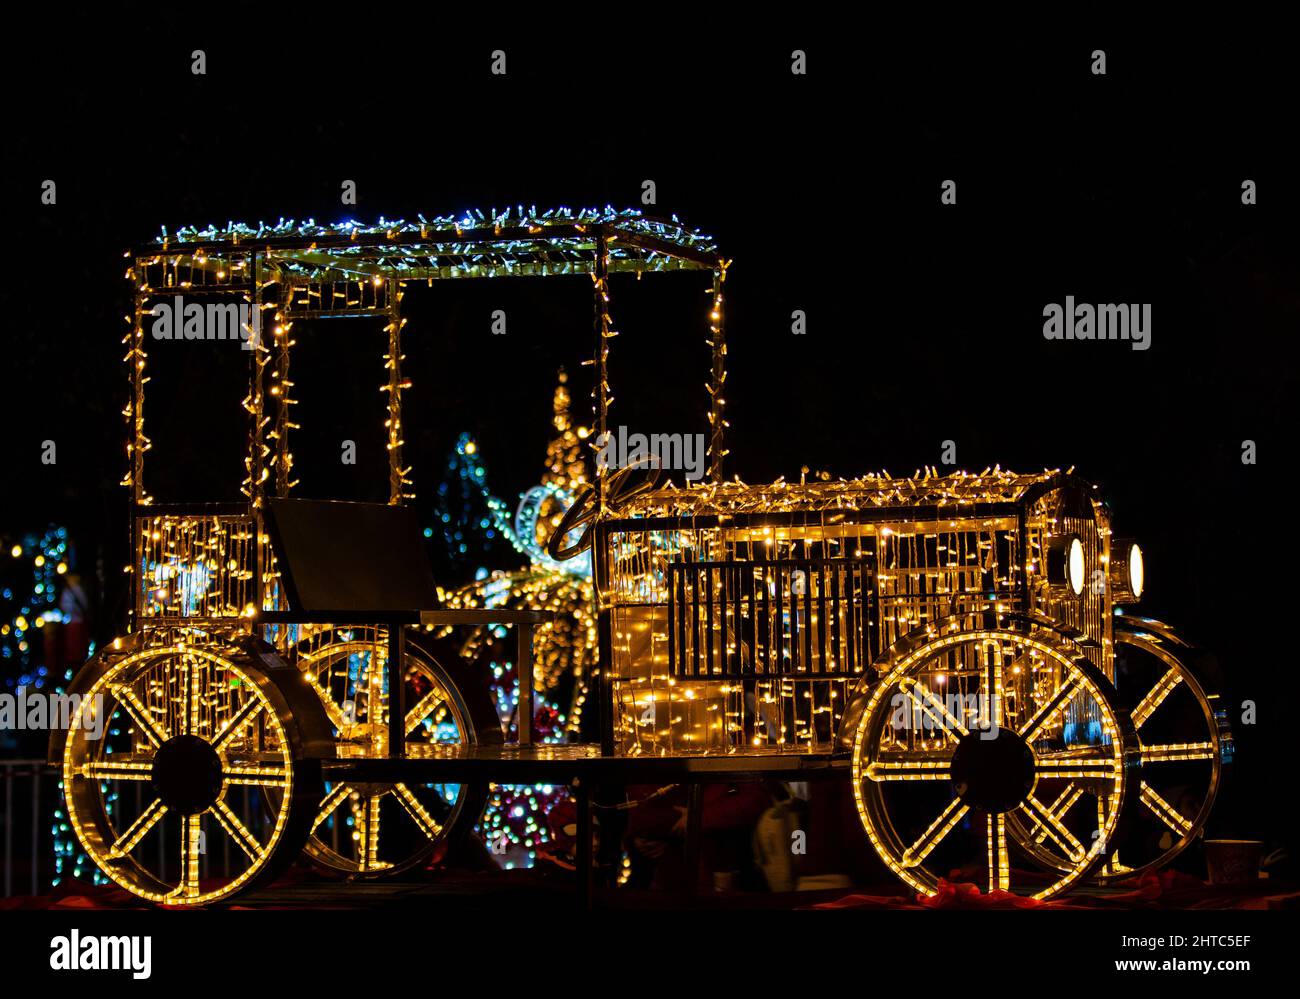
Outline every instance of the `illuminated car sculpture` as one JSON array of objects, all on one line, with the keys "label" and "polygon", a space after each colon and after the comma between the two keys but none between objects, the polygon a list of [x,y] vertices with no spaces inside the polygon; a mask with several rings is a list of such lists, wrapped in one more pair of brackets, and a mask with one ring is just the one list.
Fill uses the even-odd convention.
[{"label": "illuminated car sculpture", "polygon": [[[933,893],[953,872],[986,888],[1050,897],[1087,878],[1118,879],[1167,862],[1201,836],[1232,747],[1221,712],[1195,668],[1195,652],[1164,625],[1118,612],[1143,594],[1142,549],[1112,533],[1110,512],[1095,489],[1068,472],[982,473],[749,485],[725,478],[725,262],[711,239],[674,221],[614,210],[520,210],[337,227],[295,222],[167,233],[128,255],[135,304],[126,338],[133,598],[129,627],[79,672],[71,687],[108,715],[103,740],[81,719],[51,742],[51,762],[61,767],[70,824],[95,865],[118,885],[157,904],[192,905],[220,901],[266,880],[305,850],[317,864],[355,880],[386,876],[420,864],[475,823],[489,782],[570,784],[577,798],[579,867],[592,890],[591,788],[634,783],[686,783],[693,788],[689,842],[699,831],[700,782],[764,777],[849,781],[867,836],[887,867],[918,892]],[[555,525],[546,554],[556,562],[591,555],[599,667],[584,717],[595,718],[599,742],[535,746],[532,737],[531,637],[549,618],[536,610],[441,610],[410,506],[410,470],[403,460],[403,295],[438,279],[567,275],[594,288],[592,478]],[[593,459],[609,425],[610,275],[702,271],[710,277],[707,479],[676,488],[638,461],[613,469]],[[242,404],[248,444],[241,504],[158,503],[145,489],[147,363],[156,306],[176,301],[237,302],[251,379]],[[292,362],[296,322],[379,317],[383,322],[389,505],[293,500]],[[515,628],[521,673],[516,742],[508,743],[483,681],[433,638],[454,625],[487,623]]]}]

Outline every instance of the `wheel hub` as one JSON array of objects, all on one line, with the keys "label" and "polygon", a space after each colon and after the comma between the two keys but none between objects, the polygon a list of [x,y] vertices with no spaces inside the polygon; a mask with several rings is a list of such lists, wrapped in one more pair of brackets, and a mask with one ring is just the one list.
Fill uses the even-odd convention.
[{"label": "wheel hub", "polygon": [[152,772],[153,785],[163,803],[171,810],[183,815],[192,815],[204,812],[216,802],[222,790],[222,768],[219,756],[209,743],[194,735],[181,735],[169,739],[160,746],[154,758]]},{"label": "wheel hub", "polygon": [[957,794],[968,805],[994,813],[1010,811],[1024,801],[1035,784],[1035,766],[1033,753],[1026,742],[1014,732],[1000,728],[994,733],[989,730],[972,731],[961,739],[952,759],[951,772]]}]

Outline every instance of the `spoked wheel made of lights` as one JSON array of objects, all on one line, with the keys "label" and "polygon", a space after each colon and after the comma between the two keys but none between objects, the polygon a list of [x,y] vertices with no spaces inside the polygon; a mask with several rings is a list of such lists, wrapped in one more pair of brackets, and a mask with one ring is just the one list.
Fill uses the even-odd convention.
[{"label": "spoked wheel made of lights", "polygon": [[302,692],[298,697],[256,658],[226,645],[193,646],[180,643],[140,649],[109,665],[84,695],[91,708],[73,717],[64,745],[63,777],[69,820],[81,845],[99,869],[125,890],[155,903],[196,906],[220,900],[271,877],[300,852],[321,793],[319,761],[302,759],[302,741],[295,718],[299,710],[319,711],[288,668],[282,670]]},{"label": "spoked wheel made of lights", "polygon": [[[486,784],[430,784],[406,783],[327,783],[315,816],[305,852],[318,866],[356,881],[391,876],[427,862],[437,848],[457,842],[481,816],[488,792]],[[300,644],[296,660],[319,696],[338,737],[340,757],[387,756],[388,732],[387,641],[372,628],[331,629]],[[407,754],[415,757],[443,746],[500,743],[503,739],[499,718],[481,681],[454,655],[440,649],[437,656],[407,640],[403,668],[405,689]]]},{"label": "spoked wheel made of lights", "polygon": [[[1225,717],[1216,716],[1215,698],[1208,695],[1188,665],[1200,654],[1159,622],[1146,622],[1151,628],[1142,628],[1137,618],[1127,626],[1115,626],[1117,698],[1130,715],[1139,740],[1142,763],[1141,775],[1134,788],[1135,805],[1113,853],[1092,875],[1100,883],[1132,878],[1167,865],[1203,833],[1223,776],[1223,761],[1231,752],[1231,737]],[[1040,852],[1040,859],[1055,863],[1054,855]],[[1030,848],[1038,849],[1042,835],[1033,837]]]},{"label": "spoked wheel made of lights", "polygon": [[[853,743],[852,773],[858,810],[871,843],[889,868],[919,893],[934,894],[941,879],[978,882],[986,891],[1002,890],[1046,900],[1066,890],[1100,864],[1122,818],[1129,793],[1129,769],[1136,763],[1136,736],[1114,700],[1109,682],[1078,648],[1055,633],[1016,621],[997,627],[962,630],[945,621],[930,638],[907,639],[888,662],[859,719]],[[1045,830],[1043,851],[1053,851],[1059,861],[1012,867],[1013,848],[1041,830]],[[1083,813],[1067,787],[1082,784],[1094,787],[1107,808]]]}]

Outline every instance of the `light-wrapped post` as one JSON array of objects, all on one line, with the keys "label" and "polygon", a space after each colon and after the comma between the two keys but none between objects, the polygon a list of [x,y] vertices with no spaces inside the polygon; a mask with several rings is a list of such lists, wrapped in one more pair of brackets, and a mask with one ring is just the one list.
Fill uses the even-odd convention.
[{"label": "light-wrapped post", "polygon": [[[388,380],[383,389],[388,395],[387,403],[388,415],[385,425],[388,431],[387,451],[389,467],[390,505],[399,506],[411,496],[405,489],[410,483],[402,459],[404,441],[402,435],[401,392],[409,384],[403,381],[401,373],[402,350],[401,345],[401,330],[404,323],[400,313],[401,285],[391,276],[386,282],[388,351],[385,357]],[[388,630],[387,670],[389,723],[388,730],[389,756],[395,758],[405,757],[404,625],[393,621]]]},{"label": "light-wrapped post", "polygon": [[268,476],[265,460],[270,451],[263,438],[268,419],[265,415],[264,384],[269,352],[261,340],[262,314],[262,291],[259,253],[253,250],[247,262],[249,289],[245,294],[250,306],[251,329],[247,330],[247,342],[251,345],[249,394],[245,401],[245,408],[249,415],[246,491],[252,516],[254,533],[253,558],[254,595],[259,607],[265,607],[267,580],[264,576],[264,528],[263,517],[265,481]]},{"label": "light-wrapped post", "polygon": [[397,280],[389,278],[386,289],[388,322],[385,329],[388,335],[388,350],[385,356],[385,366],[388,372],[388,381],[382,388],[388,395],[387,405],[388,415],[384,425],[388,432],[387,449],[389,469],[390,505],[401,505],[405,499],[415,498],[406,489],[411,484],[407,476],[411,469],[403,466],[402,450],[404,442],[402,435],[401,398],[402,389],[409,386],[409,382],[404,382],[401,373],[401,329],[405,323],[400,314],[401,287]]},{"label": "light-wrapped post", "polygon": [[709,410],[710,438],[708,450],[708,479],[712,482],[721,482],[723,473],[723,462],[727,452],[725,448],[725,430],[727,425],[725,413],[726,345],[725,336],[723,287],[726,275],[727,263],[720,261],[713,274],[712,301],[709,317],[710,335],[709,343],[712,353],[712,361],[710,381],[707,387],[710,399]]},{"label": "light-wrapped post", "polygon": [[130,535],[133,563],[127,567],[133,594],[128,613],[127,631],[134,632],[140,612],[143,582],[140,578],[144,539],[137,520],[146,497],[143,486],[144,454],[150,445],[144,433],[143,413],[146,355],[144,347],[144,306],[147,295],[147,261],[136,257],[130,274],[134,284],[134,309],[125,343],[129,346],[124,359],[129,368],[131,397],[124,411],[128,424],[128,471],[123,483],[130,488]]},{"label": "light-wrapped post", "polygon": [[274,462],[276,470],[275,495],[279,497],[287,496],[294,483],[291,478],[292,470],[292,456],[289,449],[288,436],[290,430],[297,427],[291,422],[289,407],[295,402],[291,398],[292,383],[289,378],[292,322],[289,317],[291,305],[292,288],[286,279],[282,290],[280,306],[276,313],[273,334],[275,346],[276,362],[272,374],[272,385],[270,391],[276,402],[275,424],[272,432],[275,442]]},{"label": "light-wrapped post", "polygon": [[603,228],[597,228],[593,274],[594,296],[595,353],[594,360],[596,371],[593,390],[594,410],[594,447],[597,456],[592,480],[596,485],[598,513],[603,514],[606,502],[606,471],[600,459],[600,450],[605,444],[608,431],[608,369],[609,341],[613,335],[609,310],[608,238]]},{"label": "light-wrapped post", "polygon": [[613,750],[612,628],[611,613],[604,595],[606,568],[599,526],[606,508],[607,469],[601,459],[600,449],[607,446],[609,397],[608,390],[608,367],[609,341],[615,334],[611,329],[609,306],[609,256],[608,237],[603,228],[597,228],[593,273],[595,342],[594,427],[596,456],[593,480],[596,489],[597,509],[592,545],[593,597],[597,620],[598,658],[595,669],[599,683],[598,720],[602,753],[611,754]]}]

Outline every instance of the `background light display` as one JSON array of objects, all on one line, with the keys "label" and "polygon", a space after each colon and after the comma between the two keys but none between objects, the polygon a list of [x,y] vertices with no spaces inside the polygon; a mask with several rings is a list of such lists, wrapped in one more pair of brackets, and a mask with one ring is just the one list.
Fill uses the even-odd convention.
[{"label": "background light display", "polygon": [[[591,432],[571,419],[568,376],[561,370],[553,398],[553,430],[541,483],[523,492],[514,505],[490,492],[485,461],[473,437],[462,433],[450,457],[434,514],[438,524],[425,530],[426,537],[441,537],[463,565],[471,554],[490,555],[504,538],[529,564],[506,572],[478,566],[474,582],[443,594],[448,607],[548,610],[556,615],[554,621],[537,629],[534,646],[535,676],[533,731],[536,742],[567,742],[578,736],[595,646],[589,554],[562,564],[547,557],[543,546],[579,487],[587,481],[582,448]],[[566,788],[549,785],[493,785],[479,830],[487,843],[494,846],[504,867],[529,867],[535,862],[538,849],[551,839],[545,817],[557,803],[567,798]],[[462,655],[489,671],[499,713],[508,731],[516,731],[520,687],[510,626],[479,626],[460,638]]]}]

